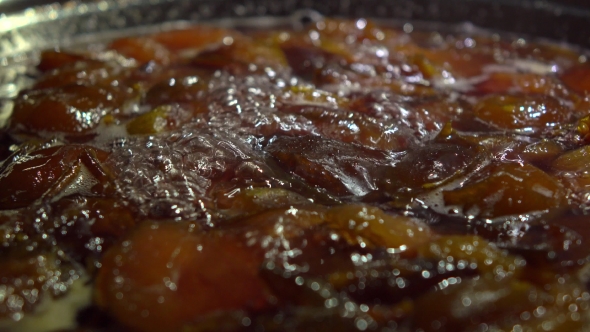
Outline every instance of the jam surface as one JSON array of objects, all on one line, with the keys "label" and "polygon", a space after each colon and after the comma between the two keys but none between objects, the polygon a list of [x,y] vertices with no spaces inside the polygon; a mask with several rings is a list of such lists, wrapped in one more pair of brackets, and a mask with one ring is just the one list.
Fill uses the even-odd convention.
[{"label": "jam surface", "polygon": [[324,18],[296,28],[232,29],[204,25],[117,40],[88,51],[46,50],[40,56],[35,83],[15,97],[12,115],[0,134],[0,248],[0,322],[14,324],[37,317],[49,302],[67,298],[79,282],[91,287],[91,303],[78,311],[76,324],[61,331],[483,331],[587,331],[590,327],[590,68],[584,54],[566,46],[482,32],[447,33],[415,29],[409,24],[397,28],[364,19],[346,20]]}]

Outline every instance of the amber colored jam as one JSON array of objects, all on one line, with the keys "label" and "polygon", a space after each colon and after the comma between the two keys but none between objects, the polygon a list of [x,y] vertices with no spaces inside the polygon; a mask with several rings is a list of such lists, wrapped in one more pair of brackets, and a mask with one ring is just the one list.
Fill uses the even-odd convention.
[{"label": "amber colored jam", "polygon": [[15,97],[13,112],[1,135],[0,198],[0,321],[17,321],[37,316],[46,301],[66,298],[76,280],[87,280],[92,290],[92,302],[78,314],[78,326],[67,331],[515,331],[590,331],[590,104],[590,67],[584,55],[569,47],[488,33],[445,33],[388,27],[369,20],[323,19],[298,29],[230,29],[202,26],[114,40],[100,50],[73,52],[50,50],[42,52],[35,84]]}]

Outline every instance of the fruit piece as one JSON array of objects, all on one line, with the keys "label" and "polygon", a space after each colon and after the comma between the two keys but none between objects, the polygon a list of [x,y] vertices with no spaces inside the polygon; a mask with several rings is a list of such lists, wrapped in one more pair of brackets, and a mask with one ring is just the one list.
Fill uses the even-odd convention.
[{"label": "fruit piece", "polygon": [[89,147],[72,145],[73,146],[58,146],[23,154],[18,153],[5,162],[0,169],[0,186],[3,190],[0,194],[0,209],[12,209],[24,207],[37,201],[50,199],[62,192],[69,190],[73,193],[81,191],[92,192],[94,185],[104,186],[108,180],[108,175],[100,164],[108,156],[106,152]]},{"label": "fruit piece", "polygon": [[565,172],[586,172],[590,171],[590,146],[585,146],[575,150],[569,151],[561,155],[556,159],[552,163],[552,168],[558,171]]},{"label": "fruit piece", "polygon": [[375,22],[363,18],[359,18],[355,20],[330,18],[323,18],[309,27],[308,31],[317,31],[319,34],[319,38],[334,39],[343,40],[347,38],[354,37],[356,42],[361,42],[367,40],[377,40],[382,39],[386,36],[383,35],[384,31],[389,33],[388,37],[393,38],[397,33],[392,30],[382,29]]},{"label": "fruit piece", "polygon": [[391,197],[402,196],[407,195],[414,196],[418,193],[437,187],[467,173],[475,167],[478,163],[482,161],[482,155],[478,149],[465,144],[456,144],[444,142],[432,142],[423,146],[410,151],[393,167],[383,168],[379,176],[376,176],[378,187],[383,190]]},{"label": "fruit piece", "polygon": [[177,105],[162,105],[131,120],[126,126],[127,132],[132,135],[151,134],[156,134],[162,132],[171,130],[180,127],[181,124],[189,120],[191,115],[189,111],[185,110]]},{"label": "fruit piece", "polygon": [[216,204],[218,208],[227,210],[227,213],[233,216],[244,216],[259,213],[269,209],[287,207],[294,205],[300,205],[309,204],[310,201],[295,193],[284,189],[276,188],[253,188],[251,189],[234,189],[229,192],[219,193],[216,199]]},{"label": "fruit piece", "polygon": [[526,133],[535,132],[545,128],[550,128],[568,121],[570,117],[570,112],[558,103],[558,101],[550,97],[542,96],[525,96],[499,95],[484,98],[477,103],[474,107],[475,116],[480,120],[498,129],[520,131]]},{"label": "fruit piece", "polygon": [[3,253],[0,257],[0,287],[3,295],[0,299],[0,318],[18,321],[22,319],[28,314],[33,314],[43,301],[48,301],[47,297],[64,295],[73,281],[79,277],[75,270],[61,257],[54,252],[44,252],[38,249],[30,249],[39,245],[31,241],[29,245],[30,252],[24,248],[9,250],[3,249]]},{"label": "fruit piece", "polygon": [[383,152],[341,142],[310,136],[296,138],[282,136],[275,139],[266,149],[279,163],[285,170],[292,172],[303,178],[310,184],[325,189],[330,193],[338,196],[355,195],[362,196],[376,189],[375,182],[375,170],[378,166],[387,164],[387,155]]},{"label": "fruit piece", "polygon": [[538,142],[527,145],[524,149],[520,154],[524,160],[528,162],[532,162],[545,163],[552,160],[559,155],[564,151],[564,147],[556,141],[544,139]]},{"label": "fruit piece", "polygon": [[[0,318],[2,329],[31,331],[18,323],[29,320],[34,323],[37,318],[36,314],[46,311],[47,304],[53,304],[53,301],[63,297],[78,280],[83,283],[85,273],[81,269],[80,265],[73,263],[69,256],[56,246],[53,236],[40,230],[48,218],[49,210],[41,208],[35,213],[30,209],[23,209],[18,215],[11,211],[0,211],[0,277]],[[74,313],[62,313],[65,321],[74,315]],[[82,302],[89,301],[89,296],[82,295]]]},{"label": "fruit piece", "polygon": [[33,89],[49,89],[58,88],[71,85],[81,85],[93,87],[118,87],[117,94],[129,94],[128,87],[123,83],[130,73],[129,69],[110,62],[103,62],[92,60],[81,60],[74,63],[68,64],[44,73],[35,83]]},{"label": "fruit piece", "polygon": [[311,80],[314,79],[322,67],[329,63],[344,61],[346,60],[338,55],[332,53],[299,40],[290,40],[280,45],[282,51],[289,65],[295,74],[307,80]]},{"label": "fruit piece", "polygon": [[40,61],[37,67],[40,71],[45,72],[67,66],[75,65],[74,64],[79,61],[89,61],[85,56],[79,54],[63,52],[59,51],[51,50],[48,50],[41,52]]},{"label": "fruit piece", "polygon": [[10,129],[15,130],[35,133],[44,132],[60,132],[70,134],[84,134],[97,127],[104,116],[118,109],[123,102],[117,99],[117,95],[112,88],[107,88],[76,85],[68,85],[57,88],[28,91],[21,93],[16,100],[13,112],[10,120]]},{"label": "fruit piece", "polygon": [[493,165],[483,170],[479,178],[468,181],[463,187],[453,190],[443,192],[445,204],[462,207],[464,215],[471,215],[483,218],[495,218],[505,216],[532,213],[551,213],[560,211],[567,206],[566,194],[562,185],[555,179],[541,170],[528,164],[508,163]]},{"label": "fruit piece", "polygon": [[258,250],[247,246],[238,239],[227,234],[190,232],[187,224],[157,224],[148,222],[143,224],[121,243],[109,249],[101,261],[102,266],[96,280],[96,303],[116,317],[121,322],[130,328],[142,331],[179,331],[183,325],[191,322],[205,315],[226,310],[261,310],[269,305],[270,296],[258,274],[259,267],[262,262],[262,255]]},{"label": "fruit piece", "polygon": [[551,167],[555,172],[555,173],[572,192],[571,198],[575,203],[579,204],[582,209],[586,206],[590,187],[590,146],[585,146],[562,154],[551,163]]},{"label": "fruit piece", "polygon": [[488,79],[476,85],[475,90],[479,93],[489,94],[493,93],[500,94],[520,93],[525,94],[537,94],[550,96],[570,100],[575,103],[581,102],[579,97],[568,91],[555,77],[532,73],[495,72],[490,74]]},{"label": "fruit piece", "polygon": [[560,78],[564,83],[567,87],[580,94],[583,95],[590,93],[590,66],[586,65],[579,65],[571,68],[564,72],[560,77]]},{"label": "fruit piece", "polygon": [[[316,205],[301,205],[267,211],[229,224],[228,228],[240,230],[252,245],[258,244],[264,248],[270,248],[266,258],[275,257],[281,259],[286,259],[292,263],[296,261],[304,265],[309,265],[321,270],[327,270],[321,265],[327,265],[337,269],[340,255],[344,254],[351,263],[348,253],[360,250],[374,250],[379,249],[399,253],[403,256],[415,256],[417,250],[430,241],[437,238],[430,230],[428,226],[416,219],[399,215],[389,214],[378,208],[360,204],[348,204],[329,208]],[[268,245],[276,240],[279,251],[292,250],[299,250],[300,254],[286,257],[282,256]],[[322,251],[332,256],[335,262],[327,258],[322,262],[317,262],[319,256],[313,256],[314,250]],[[327,249],[338,247],[341,254]],[[283,246],[283,241],[289,241],[289,245]]]},{"label": "fruit piece", "polygon": [[80,262],[85,262],[89,256],[93,259],[101,254],[119,238],[131,230],[139,222],[125,202],[110,198],[73,196],[64,198],[51,205],[56,217],[53,222],[42,225],[44,232],[52,234],[60,247],[71,257]]},{"label": "fruit piece", "polygon": [[248,39],[240,38],[233,40],[232,38],[232,43],[228,45],[223,44],[213,49],[204,51],[191,60],[192,64],[203,68],[212,69],[224,69],[236,74],[242,74],[249,71],[254,68],[261,67],[261,68],[268,67],[277,69],[287,66],[287,61],[283,53],[277,46],[267,45]]},{"label": "fruit piece", "polygon": [[150,87],[145,96],[145,102],[155,107],[160,105],[172,103],[192,103],[196,105],[200,105],[202,110],[206,110],[206,106],[203,100],[206,92],[208,92],[208,83],[206,79],[199,75],[175,75],[175,76],[161,82],[157,83]]},{"label": "fruit piece", "polygon": [[374,207],[350,204],[331,208],[326,214],[326,219],[330,228],[334,229],[348,242],[352,244],[358,243],[363,249],[365,246],[387,248],[398,252],[413,251],[422,245],[431,241],[433,237],[428,227],[408,217],[389,215],[379,209]]},{"label": "fruit piece", "polygon": [[463,268],[468,268],[468,265],[477,270],[482,279],[498,281],[505,279],[509,279],[515,276],[518,277],[522,272],[525,261],[511,255],[478,236],[458,235],[454,236],[447,236],[436,238],[432,241],[423,245],[418,248],[418,257],[424,258],[430,260],[436,260],[445,264],[440,267],[453,270],[457,268],[456,264],[463,261]]}]

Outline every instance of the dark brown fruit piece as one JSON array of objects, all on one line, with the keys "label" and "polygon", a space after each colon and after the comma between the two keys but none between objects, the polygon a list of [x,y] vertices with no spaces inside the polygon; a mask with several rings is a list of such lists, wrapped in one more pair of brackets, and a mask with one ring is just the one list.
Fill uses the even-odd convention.
[{"label": "dark brown fruit piece", "polygon": [[[0,194],[0,209],[12,209],[24,207],[39,201],[49,200],[60,193],[69,190],[73,193],[86,190],[92,192],[97,184],[96,190],[101,191],[103,187],[108,181],[109,176],[100,164],[109,156],[106,152],[89,147],[72,145],[70,146],[58,146],[22,154],[18,153],[13,156],[0,167],[0,186],[2,190]],[[82,181],[76,185],[76,180]],[[82,168],[86,169],[90,172],[85,172]]]},{"label": "dark brown fruit piece", "polygon": [[213,233],[197,233],[189,231],[189,224],[157,224],[148,222],[140,226],[124,241],[110,249],[101,260],[102,266],[96,281],[96,301],[99,306],[107,310],[126,326],[143,331],[179,331],[183,325],[191,322],[207,314],[228,310],[261,310],[269,305],[270,295],[258,274],[259,267],[262,262],[261,252],[248,247],[235,237]]}]

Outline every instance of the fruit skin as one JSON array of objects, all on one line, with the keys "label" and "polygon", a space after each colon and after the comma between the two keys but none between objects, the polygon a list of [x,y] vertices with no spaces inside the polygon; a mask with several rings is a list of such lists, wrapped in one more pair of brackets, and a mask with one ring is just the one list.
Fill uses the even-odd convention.
[{"label": "fruit skin", "polygon": [[556,179],[539,169],[529,164],[509,163],[502,163],[488,167],[483,173],[487,175],[481,179],[469,182],[462,188],[443,192],[446,205],[452,205],[463,206],[464,214],[487,218],[495,218],[536,212],[557,213],[567,207],[566,190]]},{"label": "fruit skin", "polygon": [[[25,207],[39,200],[49,200],[72,185],[77,178],[89,175],[93,178],[86,179],[96,184],[89,190],[99,193],[108,183],[110,174],[101,164],[108,156],[108,152],[82,145],[68,145],[66,146],[59,146],[36,150],[29,153],[15,154],[0,167],[0,206],[0,210]],[[84,166],[90,174],[81,174]]]},{"label": "fruit skin", "polygon": [[59,132],[69,134],[85,134],[98,126],[104,116],[118,109],[123,103],[114,89],[109,87],[88,86],[73,84],[60,87],[34,90],[23,92],[17,97],[9,126],[11,130],[28,132],[38,134],[42,132]]},{"label": "fruit skin", "polygon": [[588,94],[590,91],[590,66],[586,65],[578,65],[571,68],[562,74],[560,77],[563,83],[568,87],[578,93],[582,95]]},{"label": "fruit skin", "polygon": [[185,224],[158,224],[147,222],[141,225],[125,240],[107,251],[101,262],[102,266],[96,280],[96,303],[116,317],[123,324],[135,330],[146,331],[178,331],[186,324],[202,316],[220,311],[243,310],[259,310],[268,306],[271,297],[258,274],[259,267],[262,261],[262,256],[259,251],[253,250],[232,236],[209,233],[194,234],[188,231],[189,226]]},{"label": "fruit skin", "polygon": [[497,129],[530,132],[534,132],[547,127],[552,127],[560,123],[564,123],[569,119],[570,115],[568,111],[562,107],[556,99],[546,96],[524,95],[520,96],[506,95],[493,95],[484,98],[474,106],[475,117]]}]

